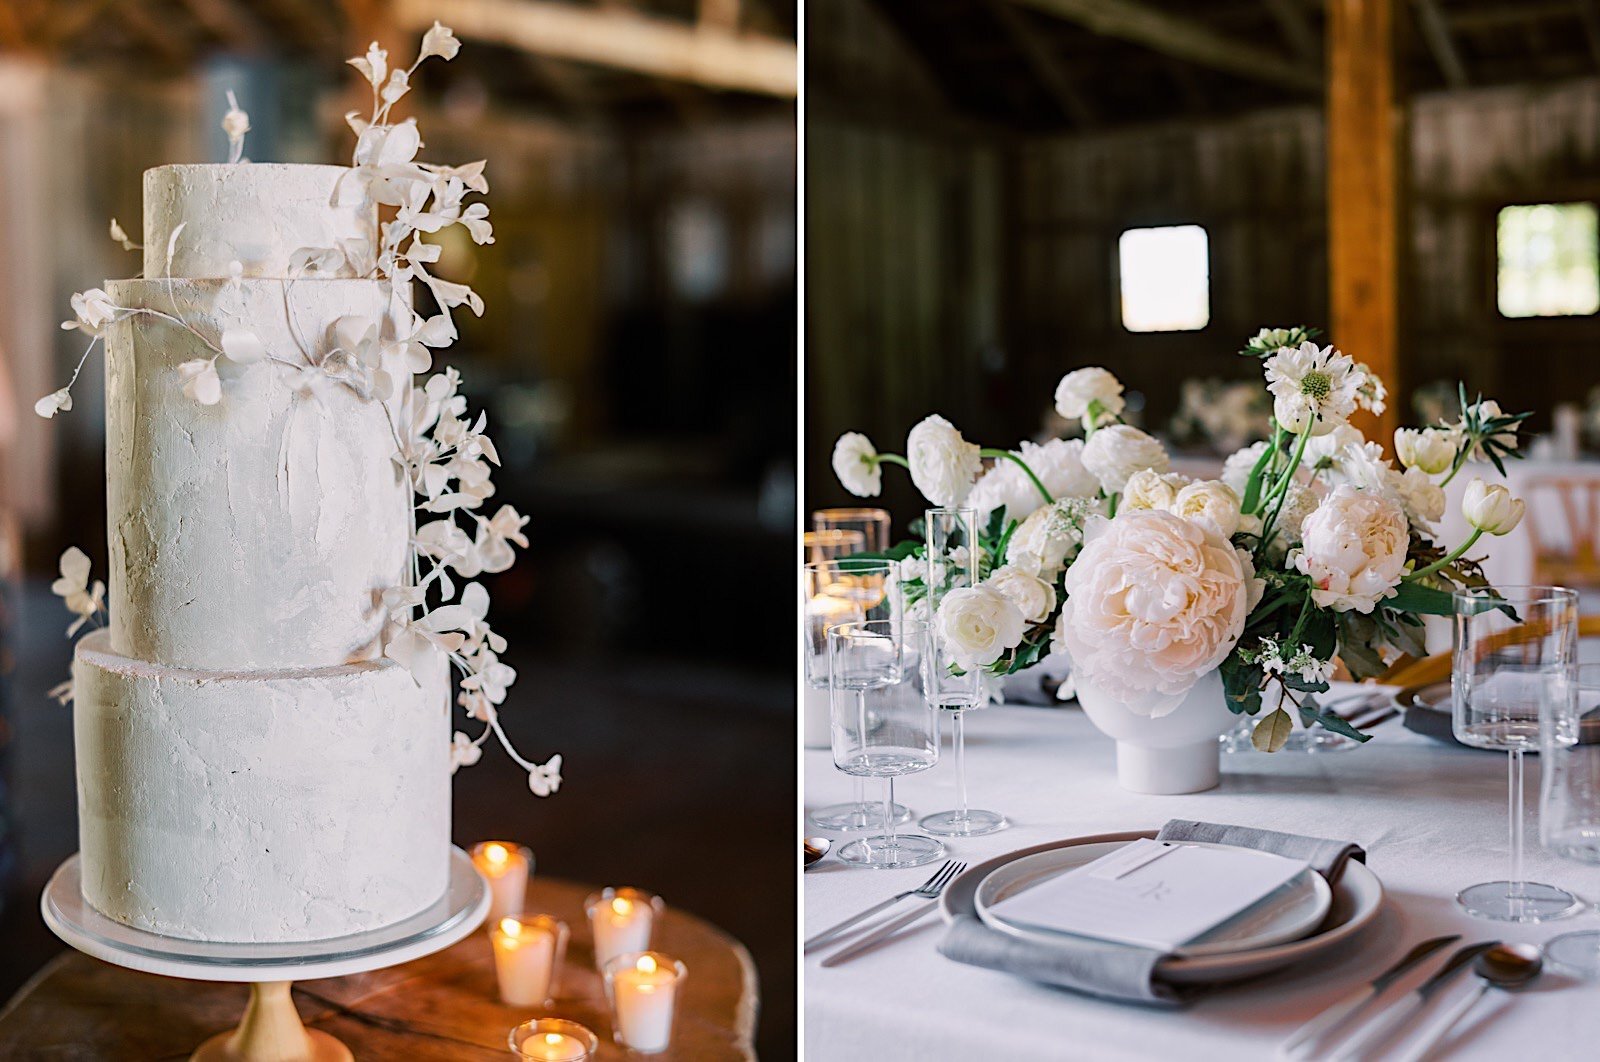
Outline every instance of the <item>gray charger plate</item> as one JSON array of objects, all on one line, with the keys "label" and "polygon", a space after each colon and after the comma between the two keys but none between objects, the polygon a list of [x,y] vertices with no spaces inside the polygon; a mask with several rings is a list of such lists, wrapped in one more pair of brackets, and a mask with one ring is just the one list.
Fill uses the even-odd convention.
[{"label": "gray charger plate", "polygon": [[[1301,939],[1247,951],[1219,955],[1166,958],[1157,965],[1156,974],[1165,982],[1182,985],[1221,984],[1248,979],[1305,961],[1348,940],[1374,919],[1383,903],[1383,888],[1377,877],[1364,864],[1350,860],[1339,881],[1332,886],[1333,897],[1328,914],[1315,932]],[[948,923],[961,916],[979,918],[976,899],[979,886],[990,873],[1017,859],[1072,846],[1155,837],[1155,830],[1100,834],[1054,841],[1008,853],[969,868],[948,885],[939,901],[942,915]]]}]

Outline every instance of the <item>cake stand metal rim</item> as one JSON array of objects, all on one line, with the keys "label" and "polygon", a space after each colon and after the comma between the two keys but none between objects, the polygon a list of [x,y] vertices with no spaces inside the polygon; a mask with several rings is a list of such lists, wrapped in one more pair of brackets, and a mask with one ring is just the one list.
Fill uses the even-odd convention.
[{"label": "cake stand metal rim", "polygon": [[461,848],[452,846],[448,898],[459,886],[472,897],[452,904],[450,910],[430,926],[389,944],[362,949],[358,942],[362,936],[378,936],[391,927],[335,939],[351,941],[350,947],[331,957],[305,956],[251,958],[248,953],[254,945],[246,943],[219,945],[240,950],[237,957],[196,957],[187,951],[205,943],[131,929],[91,910],[94,917],[138,940],[138,947],[125,947],[64,916],[52,900],[63,889],[77,894],[77,853],[67,859],[53,874],[41,897],[40,910],[48,928],[70,946],[102,961],[141,972],[198,980],[235,983],[303,980],[348,975],[390,967],[434,953],[461,941],[481,926],[490,905],[489,888]]}]

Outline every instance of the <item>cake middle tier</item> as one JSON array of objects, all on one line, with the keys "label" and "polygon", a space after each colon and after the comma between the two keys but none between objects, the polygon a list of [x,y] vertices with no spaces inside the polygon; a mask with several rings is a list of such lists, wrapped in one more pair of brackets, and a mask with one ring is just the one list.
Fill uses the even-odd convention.
[{"label": "cake middle tier", "polygon": [[106,328],[107,489],[110,557],[110,638],[118,654],[179,667],[216,670],[331,666],[377,655],[382,624],[381,591],[403,582],[413,498],[397,463],[406,386],[386,403],[367,398],[315,369],[310,375],[278,362],[307,365],[306,350],[320,359],[334,323],[346,315],[381,322],[390,310],[391,288],[374,280],[244,281],[138,280],[109,282],[108,294],[120,306],[151,308],[177,317],[215,344],[226,329],[246,329],[259,337],[270,357],[242,365],[216,357],[223,397],[209,406],[184,393],[181,364],[215,356],[200,338],[179,324],[147,314],[132,315]]}]

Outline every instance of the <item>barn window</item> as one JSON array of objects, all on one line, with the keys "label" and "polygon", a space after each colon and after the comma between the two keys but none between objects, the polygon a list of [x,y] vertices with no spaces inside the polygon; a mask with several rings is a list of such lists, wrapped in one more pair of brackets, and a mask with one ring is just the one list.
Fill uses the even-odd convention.
[{"label": "barn window", "polygon": [[1209,321],[1209,255],[1206,229],[1197,225],[1126,229],[1119,238],[1121,314],[1124,327],[1131,332],[1191,331],[1204,328]]},{"label": "barn window", "polygon": [[1600,308],[1600,255],[1597,251],[1597,208],[1593,202],[1504,206],[1499,212],[1497,223],[1497,297],[1500,314],[1510,318],[1594,315]]}]

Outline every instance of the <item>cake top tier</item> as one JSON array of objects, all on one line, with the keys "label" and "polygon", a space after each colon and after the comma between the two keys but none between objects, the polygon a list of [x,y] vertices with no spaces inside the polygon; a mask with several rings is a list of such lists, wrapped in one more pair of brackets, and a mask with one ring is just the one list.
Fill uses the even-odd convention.
[{"label": "cake top tier", "polygon": [[[159,166],[144,173],[144,276],[200,279],[228,277],[231,262],[240,262],[245,277],[288,278],[294,253],[304,248],[336,248],[346,241],[365,241],[369,248],[377,241],[376,208],[348,167],[323,165],[234,163]],[[170,270],[167,261],[169,242],[181,224],[182,230],[172,248]],[[347,266],[333,276],[354,276]]]}]

